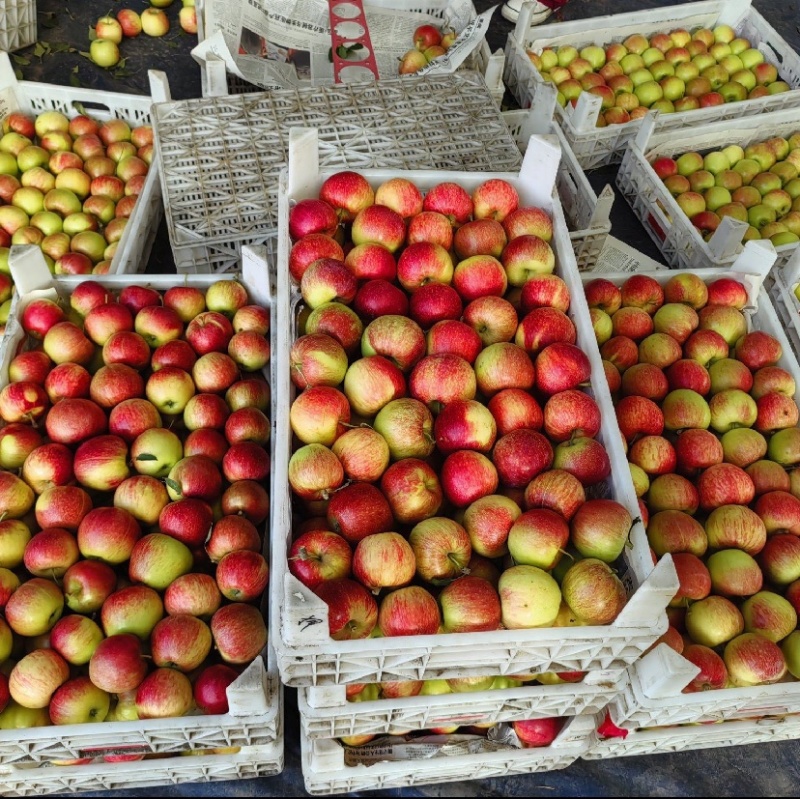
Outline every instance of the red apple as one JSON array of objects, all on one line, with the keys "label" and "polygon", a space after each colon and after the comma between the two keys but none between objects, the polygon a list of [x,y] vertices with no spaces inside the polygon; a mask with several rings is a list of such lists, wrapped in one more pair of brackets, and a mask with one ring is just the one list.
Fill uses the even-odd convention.
[{"label": "red apple", "polygon": [[691,680],[683,690],[683,694],[725,688],[728,680],[728,672],[722,657],[709,647],[698,644],[692,644],[684,648],[682,655],[690,662],[700,669],[699,673]]},{"label": "red apple", "polygon": [[321,530],[306,532],[298,537],[291,545],[288,558],[290,572],[305,585],[313,590],[323,582],[348,577],[351,572],[352,552],[349,544],[343,537],[331,531]]},{"label": "red apple", "polygon": [[697,480],[696,486],[700,497],[700,508],[705,511],[710,511],[723,505],[736,504],[747,505],[754,499],[755,489],[752,480],[743,469],[732,464],[722,463],[710,466],[701,473]]},{"label": "red apple", "polygon": [[553,450],[547,439],[540,433],[534,430],[522,428],[513,431],[499,438],[494,448],[493,459],[501,482],[504,486],[523,488],[539,473],[550,468],[553,463]]},{"label": "red apple", "polygon": [[216,563],[229,552],[241,550],[261,552],[261,538],[253,521],[238,515],[227,515],[214,522],[212,527],[205,543],[205,549],[212,563]]},{"label": "red apple", "polygon": [[378,626],[384,636],[431,635],[437,633],[442,622],[438,604],[431,594],[419,585],[396,589],[384,597],[380,605],[378,616]]},{"label": "red apple", "polygon": [[201,672],[194,681],[193,695],[196,705],[207,715],[227,714],[229,710],[229,704],[227,694],[227,689],[239,676],[237,672],[229,666],[222,664],[216,664],[207,667]]},{"label": "red apple", "polygon": [[442,503],[442,490],[437,475],[427,463],[415,458],[406,458],[391,465],[383,474],[381,480],[381,489],[389,504],[395,519],[402,524],[415,524],[436,514]]},{"label": "red apple", "polygon": [[328,607],[329,635],[335,640],[355,640],[369,637],[376,626],[378,619],[378,607],[376,601],[366,588],[353,580],[343,578],[323,582],[315,588],[315,593]]},{"label": "red apple", "polygon": [[111,635],[100,643],[93,654],[89,664],[89,676],[93,684],[109,693],[122,693],[136,689],[145,677],[148,668],[147,661],[143,658],[139,638],[130,634]]},{"label": "red apple", "polygon": [[390,532],[380,532],[365,537],[359,540],[352,557],[352,569],[354,577],[376,595],[383,589],[398,588],[409,584],[415,575],[415,554],[410,543],[398,533]]},{"label": "red apple", "polygon": [[390,314],[407,315],[409,310],[409,301],[407,295],[399,287],[384,280],[372,280],[366,282],[358,291],[353,301],[353,308],[360,316],[366,320],[374,319],[384,314]]},{"label": "red apple", "polygon": [[581,436],[593,438],[599,433],[601,420],[599,407],[593,398],[581,391],[573,390],[568,390],[552,395],[548,400],[543,409],[543,428],[545,433],[551,441],[558,442],[565,441],[574,436]]},{"label": "red apple", "polygon": [[484,632],[498,629],[501,621],[501,608],[497,592],[490,582],[471,574],[459,578],[448,584],[439,595],[439,601],[442,611],[442,625],[446,632]]}]

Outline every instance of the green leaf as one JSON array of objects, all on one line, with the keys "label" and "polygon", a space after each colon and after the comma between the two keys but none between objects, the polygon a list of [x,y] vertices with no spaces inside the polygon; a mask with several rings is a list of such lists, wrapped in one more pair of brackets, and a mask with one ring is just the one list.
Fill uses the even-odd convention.
[{"label": "green leaf", "polygon": [[87,59],[91,60],[91,56],[89,52],[83,51],[79,51],[79,54]]},{"label": "green leaf", "polygon": [[332,63],[333,61],[333,51],[331,46],[328,51],[328,61]]},{"label": "green leaf", "polygon": [[17,55],[11,55],[15,63],[21,66],[26,66],[30,65],[30,59],[23,56]]},{"label": "green leaf", "polygon": [[179,483],[174,480],[167,478],[165,482],[166,482],[167,487],[172,489],[174,493],[178,494],[180,497],[182,494],[182,489]]},{"label": "green leaf", "polygon": [[364,49],[364,45],[359,42],[357,42],[352,45],[351,45],[349,49],[351,52],[355,52]]},{"label": "green leaf", "polygon": [[339,45],[336,50],[337,54],[340,58],[345,59],[349,53],[348,48],[344,45]]},{"label": "green leaf", "polygon": [[17,79],[19,80],[23,80],[24,78],[22,71],[18,68],[14,68],[14,73]]},{"label": "green leaf", "polygon": [[34,48],[33,53],[34,56],[41,58],[48,50],[41,42],[37,42]]},{"label": "green leaf", "polygon": [[97,35],[96,31],[94,27],[89,27],[88,32],[88,38],[90,42],[95,40],[98,38]]},{"label": "green leaf", "polygon": [[154,461],[158,460],[157,456],[150,453],[142,453],[136,457],[136,461]]},{"label": "green leaf", "polygon": [[117,69],[124,69],[127,59],[125,58],[121,58],[118,63],[117,65]]},{"label": "green leaf", "polygon": [[74,87],[81,88],[82,84],[74,69],[70,76],[70,85]]}]

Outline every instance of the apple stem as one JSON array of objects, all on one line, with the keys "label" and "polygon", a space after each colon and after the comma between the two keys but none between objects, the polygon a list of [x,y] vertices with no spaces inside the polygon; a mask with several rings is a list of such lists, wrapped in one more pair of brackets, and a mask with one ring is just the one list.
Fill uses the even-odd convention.
[{"label": "apple stem", "polygon": [[566,550],[559,548],[558,551],[564,556],[568,557],[571,561],[575,562],[575,558],[574,557],[571,553]]}]

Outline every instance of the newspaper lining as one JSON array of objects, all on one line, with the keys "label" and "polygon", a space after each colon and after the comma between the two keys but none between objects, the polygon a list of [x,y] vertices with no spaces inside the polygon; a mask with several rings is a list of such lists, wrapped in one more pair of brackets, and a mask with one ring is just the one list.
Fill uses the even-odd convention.
[{"label": "newspaper lining", "polygon": [[498,725],[504,728],[501,732],[493,735],[494,729],[486,736],[462,734],[440,735],[428,735],[410,739],[400,736],[384,736],[357,747],[345,747],[344,754],[345,764],[349,766],[360,764],[367,765],[383,761],[403,761],[427,759],[438,757],[448,757],[516,749],[522,745],[508,725]]},{"label": "newspaper lining", "polygon": [[[262,88],[291,88],[303,85],[329,85],[333,83],[333,66],[330,54],[331,43],[328,0],[205,0],[205,38],[191,53],[202,67],[210,57],[224,60],[227,71]],[[459,35],[446,54],[421,70],[422,74],[436,75],[452,73],[481,45],[496,5],[476,18],[471,0],[448,0],[441,19],[425,13],[400,11],[370,6],[365,11],[380,78],[398,77],[398,62],[405,52],[413,48],[413,32],[420,24],[431,23],[443,29],[453,28]],[[354,67],[358,65],[359,51],[352,53]],[[341,17],[345,15],[340,4],[337,9]]]},{"label": "newspaper lining", "polygon": [[592,273],[617,273],[621,272],[628,273],[648,272],[665,270],[669,268],[631,247],[613,236],[609,235],[602,250],[597,263],[592,269]]}]

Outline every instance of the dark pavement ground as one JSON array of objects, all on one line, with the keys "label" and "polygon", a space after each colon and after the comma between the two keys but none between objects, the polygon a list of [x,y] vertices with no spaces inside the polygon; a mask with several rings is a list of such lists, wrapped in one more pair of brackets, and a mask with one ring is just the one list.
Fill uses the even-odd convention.
[{"label": "dark pavement ground", "polygon": [[[782,742],[663,755],[578,762],[562,771],[507,778],[353,794],[364,796],[614,796],[745,796],[762,797],[798,795],[800,742]],[[143,0],[68,0],[38,0],[39,41],[50,44],[50,51],[36,56],[32,47],[15,54],[15,63],[24,79],[142,94],[148,92],[146,69],[162,69],[169,75],[173,99],[194,97],[200,94],[199,68],[188,54],[197,39],[182,32],[177,23],[180,0],[166,10],[173,25],[168,35],[158,40],[141,36],[123,43],[124,66],[112,72],[101,69],[79,54],[88,49],[88,29],[100,15],[126,6],[140,11],[149,4]],[[281,776],[266,779],[193,784],[82,795],[122,797],[171,796],[291,796],[304,794],[299,755],[299,729],[294,691],[286,690],[286,768]],[[572,0],[559,14],[565,20],[678,4],[661,0]],[[756,0],[755,6],[796,50],[800,50],[800,37],[797,1]],[[655,257],[659,255],[621,197],[617,199],[612,217],[612,234]],[[147,271],[155,272],[174,271],[166,230],[163,224]],[[492,49],[503,48],[512,25],[501,18],[498,8],[487,36]],[[597,192],[614,178],[615,168],[605,168],[589,175]],[[491,7],[492,1],[474,0],[480,11]]]}]

